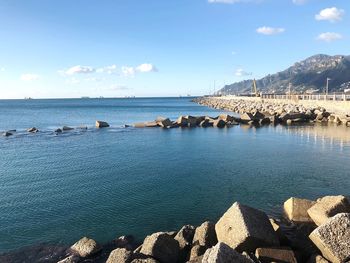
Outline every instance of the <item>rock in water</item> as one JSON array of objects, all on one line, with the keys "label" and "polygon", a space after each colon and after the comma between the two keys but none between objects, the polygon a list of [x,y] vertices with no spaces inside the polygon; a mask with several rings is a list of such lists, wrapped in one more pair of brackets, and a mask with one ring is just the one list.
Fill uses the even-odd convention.
[{"label": "rock in water", "polygon": [[13,133],[6,131],[8,132],[4,132],[3,135],[3,136],[8,137],[13,135]]},{"label": "rock in water", "polygon": [[346,197],[341,195],[339,196],[326,196],[317,200],[316,204],[315,204],[310,208],[307,211],[309,215],[318,227],[324,223],[331,217],[339,213],[350,213],[350,205]]},{"label": "rock in water", "polygon": [[111,252],[106,262],[107,263],[130,263],[132,259],[132,252],[127,250],[124,248],[117,248]]},{"label": "rock in water", "polygon": [[70,249],[75,253],[82,257],[87,257],[96,253],[101,249],[99,245],[92,239],[86,238],[88,237],[83,237],[83,238],[76,242]]},{"label": "rock in water", "polygon": [[221,119],[216,119],[218,120],[214,120],[213,125],[215,127],[220,128],[224,128],[226,124],[226,123],[225,121]]},{"label": "rock in water", "polygon": [[97,129],[98,128],[104,128],[109,127],[109,124],[107,122],[101,121],[96,121],[95,125]]},{"label": "rock in water", "polygon": [[188,126],[188,122],[187,118],[183,116],[179,116],[179,118],[177,120],[177,124],[181,127],[186,127]]},{"label": "rock in water", "polygon": [[255,252],[255,249],[259,247],[270,246],[278,246],[279,242],[278,237],[273,228],[266,214],[261,211],[241,204],[236,202],[224,214],[215,225],[216,234],[219,242],[223,242],[239,252]]},{"label": "rock in water", "polygon": [[161,262],[176,263],[178,259],[179,253],[179,242],[174,239],[166,233],[162,232],[158,232],[146,237],[142,245],[141,252],[142,254],[150,256]]},{"label": "rock in water", "polygon": [[32,133],[37,133],[39,130],[35,127],[33,127],[28,129],[27,128],[27,132]]},{"label": "rock in water", "polygon": [[297,261],[294,253],[292,249],[286,248],[258,248],[256,251],[255,255],[260,262],[265,263],[276,262],[293,263],[297,263]]},{"label": "rock in water", "polygon": [[59,128],[55,130],[55,133],[62,133],[62,130]]},{"label": "rock in water", "polygon": [[287,217],[290,221],[301,223],[306,222],[313,222],[308,213],[307,214],[307,210],[313,206],[316,202],[310,200],[291,197],[284,204],[284,212]]},{"label": "rock in water", "polygon": [[63,126],[62,130],[65,131],[69,131],[74,129],[74,128],[66,126]]},{"label": "rock in water", "polygon": [[324,224],[315,229],[309,236],[312,241],[319,249],[322,253],[324,257],[334,263],[338,263],[347,262],[350,258],[350,213],[340,213],[331,218]]},{"label": "rock in water", "polygon": [[71,255],[57,262],[58,263],[78,263],[80,260],[81,259],[77,256],[75,255]]},{"label": "rock in water", "polygon": [[220,242],[218,244],[211,248],[206,251],[203,257],[202,262],[203,263],[252,263],[254,262],[250,260],[233,249],[224,243]]}]

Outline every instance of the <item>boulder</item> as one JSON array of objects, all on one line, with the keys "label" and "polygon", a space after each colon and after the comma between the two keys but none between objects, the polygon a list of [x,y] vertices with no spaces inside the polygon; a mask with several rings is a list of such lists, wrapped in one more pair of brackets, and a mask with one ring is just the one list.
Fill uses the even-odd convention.
[{"label": "boulder", "polygon": [[7,131],[3,133],[3,136],[8,137],[13,135],[13,133]]},{"label": "boulder", "polygon": [[206,251],[203,257],[202,262],[203,263],[254,263],[246,257],[242,255],[223,242],[219,242],[218,244],[211,248]]},{"label": "boulder", "polygon": [[190,249],[191,251],[191,246],[193,238],[195,231],[195,227],[190,225],[186,225],[181,228],[181,230],[176,234],[177,235],[173,238],[178,241],[179,245],[179,250],[180,248],[179,255],[179,260],[180,262],[184,262],[189,259]]},{"label": "boulder", "polygon": [[348,261],[350,258],[350,213],[340,213],[331,218],[325,223],[314,230],[309,236],[312,241],[318,248],[321,252],[324,257],[330,261],[334,263],[340,263]]},{"label": "boulder", "polygon": [[260,125],[265,125],[270,124],[271,121],[269,117],[267,117],[260,119],[259,122]]},{"label": "boulder", "polygon": [[213,125],[215,127],[220,128],[224,128],[226,124],[226,123],[225,121],[221,119],[216,119],[218,120],[214,120]]},{"label": "boulder", "polygon": [[187,118],[183,116],[179,116],[179,117],[176,122],[177,122],[177,124],[181,127],[187,127],[188,125],[188,120]]},{"label": "boulder", "polygon": [[69,131],[74,129],[74,128],[66,126],[63,126],[62,130],[65,131]]},{"label": "boulder", "polygon": [[315,254],[311,255],[311,256],[307,262],[308,263],[329,263],[329,261],[325,259],[325,258],[320,255],[316,254]]},{"label": "boulder", "polygon": [[88,237],[84,237],[78,241],[73,245],[72,245],[70,249],[75,253],[82,257],[87,257],[92,255],[100,251],[101,247],[92,239],[86,238]]},{"label": "boulder", "polygon": [[206,221],[198,227],[196,228],[195,233],[193,239],[193,245],[198,245],[203,246],[207,248],[209,248],[213,246],[218,242],[215,230],[215,226],[212,222]]},{"label": "boulder", "polygon": [[107,263],[130,263],[132,259],[132,252],[127,250],[124,248],[117,248],[111,252],[106,262]]},{"label": "boulder", "polygon": [[199,126],[204,128],[213,126],[213,122],[211,122],[207,119],[206,119],[202,121],[201,121],[199,125]]},{"label": "boulder", "polygon": [[55,130],[55,133],[62,133],[62,130],[59,128]]},{"label": "boulder", "polygon": [[236,117],[235,119],[234,117],[227,114],[220,114],[218,117],[218,119],[224,120],[225,122],[229,122],[236,121]]},{"label": "boulder", "polygon": [[179,245],[178,241],[174,239],[166,233],[162,232],[158,232],[146,237],[142,245],[141,252],[142,254],[150,256],[161,262],[176,263],[178,259],[179,255]]},{"label": "boulder", "polygon": [[292,249],[286,248],[260,248],[256,249],[255,255],[260,262],[265,263],[275,262],[292,263],[297,263],[297,260],[294,253]]},{"label": "boulder", "polygon": [[157,124],[161,127],[166,128],[171,127],[173,123],[172,122],[169,118],[167,118],[165,119],[160,121],[156,121]]},{"label": "boulder", "polygon": [[273,228],[266,214],[261,211],[241,204],[237,202],[231,206],[219,220],[215,226],[217,237],[219,242],[223,242],[240,252],[246,251],[247,252],[254,252],[258,247],[271,246],[278,246],[279,242],[278,237]]},{"label": "boulder", "polygon": [[188,126],[191,127],[196,127],[197,125],[197,118],[193,116],[186,116],[186,117],[188,121]]},{"label": "boulder", "polygon": [[310,200],[291,197],[284,203],[284,212],[288,219],[291,221],[299,223],[309,222],[313,222],[313,221],[310,217],[307,211],[310,208],[315,204],[315,202]]},{"label": "boulder", "polygon": [[178,241],[180,250],[181,249],[185,249],[184,248],[191,245],[194,235],[195,231],[195,227],[191,225],[184,225],[176,235],[174,238],[174,239]]},{"label": "boulder", "polygon": [[95,125],[97,129],[98,128],[104,128],[109,127],[109,124],[107,122],[101,121],[96,121]]},{"label": "boulder", "polygon": [[254,119],[253,114],[246,112],[242,114],[241,113],[240,117],[242,121],[246,122],[253,121]]},{"label": "boulder", "polygon": [[339,213],[350,213],[350,205],[346,197],[341,195],[337,196],[328,196],[318,199],[316,203],[310,208],[307,211],[312,220],[314,221],[317,226],[319,226],[326,222],[329,218]]},{"label": "boulder", "polygon": [[205,246],[198,245],[194,245],[191,249],[189,258],[190,260],[194,260],[199,257],[204,255],[205,252],[208,248]]},{"label": "boulder", "polygon": [[39,130],[35,127],[33,127],[28,129],[27,128],[27,132],[32,133],[37,133]]},{"label": "boulder", "polygon": [[76,255],[71,255],[57,262],[58,263],[78,263],[80,261],[80,257]]}]

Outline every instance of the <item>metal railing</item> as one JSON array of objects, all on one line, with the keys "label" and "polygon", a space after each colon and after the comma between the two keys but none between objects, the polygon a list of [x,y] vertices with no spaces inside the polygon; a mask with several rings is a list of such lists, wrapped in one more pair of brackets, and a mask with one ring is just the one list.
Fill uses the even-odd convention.
[{"label": "metal railing", "polygon": [[295,94],[288,95],[266,94],[262,94],[261,97],[262,99],[266,99],[287,100],[292,100],[296,101],[303,100],[314,100],[321,101],[319,100],[334,101],[350,101],[350,94],[339,93],[335,93],[333,94],[327,94],[329,95],[321,94],[317,94],[307,95],[301,94],[303,95],[293,95]]}]

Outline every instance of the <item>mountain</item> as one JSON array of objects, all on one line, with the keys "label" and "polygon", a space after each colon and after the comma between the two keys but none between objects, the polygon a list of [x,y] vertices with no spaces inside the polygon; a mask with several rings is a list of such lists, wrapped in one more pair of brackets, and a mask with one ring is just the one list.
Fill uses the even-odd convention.
[{"label": "mountain", "polygon": [[[329,83],[329,92],[341,92],[350,87],[350,56],[343,56],[341,55],[331,56],[319,54],[296,63],[292,66],[285,70],[272,75],[270,74],[256,81],[258,91],[265,93],[286,93],[289,89],[289,84],[291,84],[291,92],[302,92],[319,90],[317,92],[324,92],[327,78],[331,79]],[[234,94],[251,93],[253,80],[251,79],[224,86],[218,93],[221,94]]]}]

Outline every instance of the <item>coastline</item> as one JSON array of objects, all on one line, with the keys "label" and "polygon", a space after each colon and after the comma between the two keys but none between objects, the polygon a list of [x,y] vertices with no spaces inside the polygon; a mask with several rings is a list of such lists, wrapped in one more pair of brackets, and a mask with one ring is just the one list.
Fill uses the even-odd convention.
[{"label": "coastline", "polygon": [[[239,262],[249,263],[258,262],[344,262],[350,255],[349,239],[350,233],[350,204],[347,196],[324,196],[315,200],[310,200],[292,197],[284,202],[281,219],[269,217],[261,210],[235,202],[220,218],[217,222],[207,221],[198,226],[186,225],[179,230],[175,231],[158,232],[148,235],[142,243],[137,243],[132,236],[122,236],[102,245],[85,236],[69,247],[57,245],[38,246],[20,250],[0,255],[0,262],[20,262],[31,257],[32,262],[51,262],[68,263],[77,262],[138,263],[144,262],[153,263],[213,263],[218,262],[222,263]],[[337,238],[333,239],[336,233]]]}]

